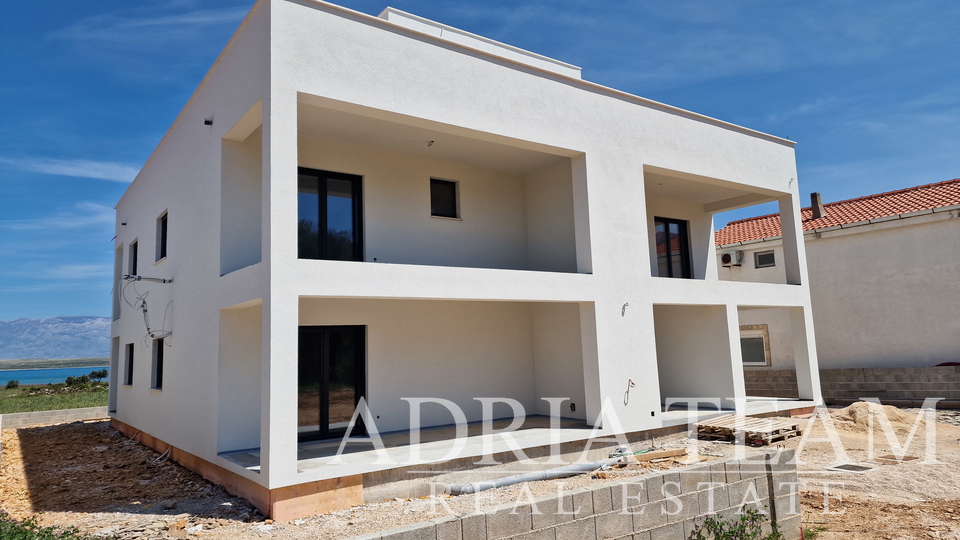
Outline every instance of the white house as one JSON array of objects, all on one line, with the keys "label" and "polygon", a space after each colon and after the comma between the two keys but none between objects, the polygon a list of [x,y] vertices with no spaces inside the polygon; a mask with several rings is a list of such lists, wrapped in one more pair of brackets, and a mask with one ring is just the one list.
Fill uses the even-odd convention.
[{"label": "white house", "polygon": [[[716,397],[725,409],[754,413],[808,407],[820,399],[793,142],[584,81],[580,68],[389,8],[374,17],[315,0],[259,0],[117,205],[111,411],[116,427],[170,453],[177,459],[284,519],[363,501],[368,475],[391,468],[374,460],[369,446],[334,465],[330,457],[362,396],[377,431],[403,434],[412,427],[410,398],[440,398],[464,411],[460,418],[436,403],[423,406],[420,427],[481,421],[485,397],[510,398],[530,414],[565,418],[564,441],[585,440],[605,409],[631,434],[686,422],[686,412],[663,407],[670,398]],[[785,222],[782,278],[776,283],[735,283],[719,280],[713,241],[713,213],[777,200]],[[770,402],[750,400],[744,389],[738,322],[742,310],[758,306],[782,308],[793,326],[793,360],[800,377],[800,401]],[[533,430],[517,444],[525,448],[546,446],[551,439]],[[496,402],[493,415],[510,418],[515,410]],[[460,457],[481,456],[479,447],[467,446]]]},{"label": "white house", "polygon": [[[812,207],[801,209],[820,369],[930,367],[960,359],[960,218],[960,178],[949,181],[820,205],[815,193]],[[783,251],[778,215],[774,214],[732,222],[715,234],[721,279],[745,282],[776,282],[784,278]],[[791,333],[789,322],[776,309],[746,311],[741,317],[741,335],[745,364],[752,369],[792,370]]]}]

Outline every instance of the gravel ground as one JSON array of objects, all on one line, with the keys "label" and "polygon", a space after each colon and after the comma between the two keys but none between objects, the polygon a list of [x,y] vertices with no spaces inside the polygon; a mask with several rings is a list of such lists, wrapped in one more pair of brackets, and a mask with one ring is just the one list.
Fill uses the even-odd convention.
[{"label": "gravel ground", "polygon": [[[461,514],[496,505],[619,480],[678,465],[672,460],[553,481],[536,482],[456,497],[440,496],[419,499],[386,501],[287,522],[268,521],[243,499],[233,497],[189,471],[112,430],[105,421],[4,431],[0,491],[0,507],[17,516],[42,511],[47,524],[73,525],[106,537],[154,539],[169,538],[251,539],[260,538],[323,540],[348,537],[427,520],[452,513]],[[816,423],[803,445],[799,479],[805,482],[803,504],[805,525],[828,527],[822,538],[866,538],[872,524],[883,522],[890,532],[875,538],[950,538],[958,523],[945,512],[953,507],[960,514],[960,427],[960,411],[939,411],[937,444],[939,464],[925,464],[919,460],[886,466],[864,475],[825,473],[823,468],[838,461],[829,443],[812,441],[826,435]],[[846,409],[832,410],[849,462],[866,461],[867,429]],[[846,512],[842,518],[824,513],[822,487],[825,480],[845,483],[834,490]],[[698,442],[699,453],[707,460],[733,456],[737,447],[731,444]],[[685,433],[657,440],[660,447],[677,448],[687,445]],[[894,426],[902,442],[913,423],[908,416],[894,418]],[[900,522],[908,529],[942,536],[911,536],[895,532]],[[875,436],[879,454],[890,451],[882,434]],[[923,452],[922,432],[909,453]],[[779,446],[797,448],[802,440],[796,437]],[[888,512],[902,512],[910,519],[891,520]],[[885,508],[888,514],[870,515]]]}]

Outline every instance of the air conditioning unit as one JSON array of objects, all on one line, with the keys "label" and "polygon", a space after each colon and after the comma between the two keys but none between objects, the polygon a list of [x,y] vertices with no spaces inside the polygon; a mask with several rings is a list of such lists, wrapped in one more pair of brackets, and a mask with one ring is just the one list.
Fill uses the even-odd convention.
[{"label": "air conditioning unit", "polygon": [[736,250],[734,251],[726,251],[721,254],[721,263],[723,267],[741,266],[743,258],[743,250]]}]

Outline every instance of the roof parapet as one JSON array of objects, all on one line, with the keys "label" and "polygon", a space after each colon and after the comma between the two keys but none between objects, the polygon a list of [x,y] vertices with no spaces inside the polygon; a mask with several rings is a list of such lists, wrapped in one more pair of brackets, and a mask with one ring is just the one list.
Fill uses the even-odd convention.
[{"label": "roof parapet", "polygon": [[414,31],[433,36],[453,43],[489,54],[576,79],[581,79],[581,68],[567,63],[563,62],[462,30],[390,7],[386,7],[378,16],[379,18]]}]

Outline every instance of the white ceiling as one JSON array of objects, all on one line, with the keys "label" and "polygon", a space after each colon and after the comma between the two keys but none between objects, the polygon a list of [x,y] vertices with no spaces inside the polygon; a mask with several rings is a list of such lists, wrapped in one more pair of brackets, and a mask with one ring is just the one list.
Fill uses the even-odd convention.
[{"label": "white ceiling", "polygon": [[[562,156],[429,129],[308,104],[301,101],[298,105],[298,127],[300,136],[362,146],[424,158],[456,163],[511,174],[526,175],[552,165],[566,158]],[[428,146],[429,141],[435,142]]]}]

